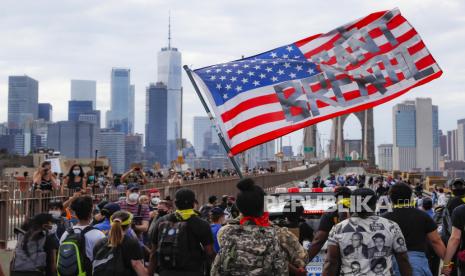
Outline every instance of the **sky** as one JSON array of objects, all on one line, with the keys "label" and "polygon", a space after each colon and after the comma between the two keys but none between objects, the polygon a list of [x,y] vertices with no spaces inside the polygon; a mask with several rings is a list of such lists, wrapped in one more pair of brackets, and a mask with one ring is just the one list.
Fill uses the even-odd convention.
[{"label": "sky", "polygon": [[[243,55],[248,56],[260,53],[319,33],[323,33],[373,12],[398,7],[402,13],[416,29],[444,72],[440,79],[414,89],[405,95],[374,109],[375,144],[392,143],[392,107],[403,100],[418,97],[430,97],[439,108],[439,127],[445,131],[456,128],[456,121],[465,117],[465,65],[465,0],[409,0],[397,1],[327,0],[323,1],[307,0],[225,1],[205,0],[199,1],[175,0],[69,0],[65,1],[39,0],[1,0],[0,5],[0,122],[7,121],[8,76],[25,74],[39,81],[39,102],[49,102],[53,105],[55,121],[67,120],[67,102],[70,98],[70,79],[88,79],[97,81],[97,107],[104,114],[110,103],[110,73],[112,67],[126,67],[131,69],[131,78],[136,88],[136,132],[143,133],[145,122],[145,88],[152,82],[156,82],[156,53],[167,44],[168,13],[172,15],[172,45],[181,51],[183,63],[196,68],[237,59]],[[185,74],[183,78],[184,96],[184,132],[187,139],[193,141],[192,121],[194,116],[206,116],[205,112]],[[356,139],[361,137],[361,128],[355,117],[351,115],[344,128],[346,138]],[[295,151],[302,141],[302,132],[298,131],[283,139],[284,145],[293,144]],[[323,139],[329,139],[330,122],[323,122],[318,127]]]}]

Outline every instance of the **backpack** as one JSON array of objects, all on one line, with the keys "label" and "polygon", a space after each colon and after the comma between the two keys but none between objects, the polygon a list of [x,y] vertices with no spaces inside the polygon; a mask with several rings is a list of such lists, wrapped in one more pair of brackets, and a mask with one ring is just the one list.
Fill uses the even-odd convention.
[{"label": "backpack", "polygon": [[17,244],[14,252],[14,256],[11,265],[11,271],[20,272],[44,271],[46,267],[46,260],[47,254],[44,250],[45,245],[47,237],[46,235],[37,240],[33,240],[29,239],[27,246],[27,253],[23,248],[24,238],[24,234],[19,234]]},{"label": "backpack", "polygon": [[96,245],[94,253],[94,259],[92,264],[93,270],[93,276],[107,276],[126,275],[130,274],[129,270],[125,267],[122,250],[121,246],[115,248],[108,245],[108,238],[105,238]]},{"label": "backpack", "polygon": [[172,217],[159,223],[158,246],[157,253],[158,263],[162,269],[167,270],[173,270],[171,269],[182,270],[187,266],[193,256],[189,249],[188,224],[189,219],[185,221],[177,219],[175,215],[172,215]]},{"label": "backpack", "polygon": [[225,227],[220,238],[221,249],[218,253],[213,264],[212,271],[214,276],[219,275],[224,276],[247,275],[261,276],[268,275],[280,275],[282,271],[277,271],[276,264],[281,263],[287,264],[287,262],[277,262],[286,259],[278,241],[277,230],[273,227],[263,227],[252,225],[229,225]]},{"label": "backpack", "polygon": [[73,228],[67,230],[68,235],[65,239],[60,245],[58,250],[57,265],[57,274],[60,276],[90,276],[92,271],[92,264],[88,257],[87,258],[86,249],[85,234],[90,231],[96,229],[91,226],[88,226],[78,233],[75,233]]},{"label": "backpack", "polygon": [[[452,221],[451,217],[452,215],[449,211],[447,205],[442,209],[442,214],[438,215],[441,219],[441,224],[438,228],[438,231],[444,243],[447,244],[451,234],[452,230]],[[461,199],[465,204],[465,197]]]}]

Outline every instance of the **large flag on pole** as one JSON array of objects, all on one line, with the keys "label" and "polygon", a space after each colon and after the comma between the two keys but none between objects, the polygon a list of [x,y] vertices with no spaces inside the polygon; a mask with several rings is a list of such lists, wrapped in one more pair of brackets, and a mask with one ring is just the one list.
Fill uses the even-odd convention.
[{"label": "large flag on pole", "polygon": [[207,97],[216,116],[216,120],[233,155],[255,146],[324,120],[374,107],[402,95],[412,88],[426,83],[442,75],[442,71],[411,24],[403,17],[398,9],[388,11],[377,12],[323,34],[318,34],[284,46],[247,58],[194,70],[193,77],[200,88]]}]

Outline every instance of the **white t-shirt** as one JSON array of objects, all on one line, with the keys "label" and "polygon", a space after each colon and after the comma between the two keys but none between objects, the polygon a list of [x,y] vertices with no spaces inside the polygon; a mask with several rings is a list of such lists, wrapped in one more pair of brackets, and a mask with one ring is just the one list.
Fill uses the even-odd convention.
[{"label": "white t-shirt", "polygon": [[446,206],[447,202],[447,198],[445,194],[446,193],[437,193],[439,194],[438,197],[438,206]]},{"label": "white t-shirt", "polygon": [[[85,234],[86,250],[86,254],[88,258],[92,261],[93,261],[93,250],[96,243],[102,239],[105,238],[105,234],[99,230],[95,229],[89,231]],[[88,226],[84,226],[76,225],[77,226],[73,226],[74,232],[78,233]],[[68,232],[64,232],[60,239],[60,244],[65,240],[68,235]]]}]

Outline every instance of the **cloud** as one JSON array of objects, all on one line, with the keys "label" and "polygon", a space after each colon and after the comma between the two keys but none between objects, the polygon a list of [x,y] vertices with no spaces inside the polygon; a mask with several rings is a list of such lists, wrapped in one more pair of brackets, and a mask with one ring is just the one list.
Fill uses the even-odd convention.
[{"label": "cloud", "polygon": [[[440,127],[446,130],[455,127],[457,118],[465,117],[463,110],[465,71],[463,66],[465,42],[465,3],[459,0],[438,2],[430,0],[388,1],[351,0],[347,1],[328,0],[324,1],[271,0],[265,1],[216,1],[212,0],[196,1],[127,0],[111,1],[73,0],[60,2],[49,0],[27,0],[23,1],[5,0],[0,5],[0,122],[7,119],[7,107],[8,75],[26,74],[38,80],[40,89],[40,101],[51,102],[54,107],[54,119],[59,120],[67,119],[67,106],[71,79],[91,79],[97,81],[98,107],[104,109],[109,107],[109,87],[111,67],[131,67],[132,81],[136,86],[136,132],[144,132],[145,118],[145,89],[150,83],[156,81],[156,52],[167,43],[167,19],[169,10],[172,16],[173,44],[183,53],[183,63],[191,65],[195,68],[240,58],[243,55],[253,55],[317,33],[325,32],[371,12],[399,7],[404,15],[418,31],[444,71],[444,76],[440,79],[418,88],[404,96],[375,109],[376,143],[392,142],[391,107],[406,98],[431,97],[434,103],[439,105]],[[205,113],[187,78],[183,75],[184,97],[184,134],[192,141],[192,118]],[[301,143],[301,131],[291,136],[293,145]],[[357,124],[345,127],[347,133],[359,131]],[[329,134],[330,124],[322,124],[321,132]]]}]

